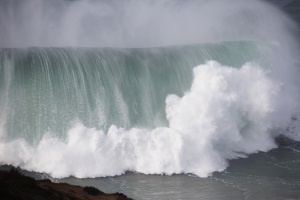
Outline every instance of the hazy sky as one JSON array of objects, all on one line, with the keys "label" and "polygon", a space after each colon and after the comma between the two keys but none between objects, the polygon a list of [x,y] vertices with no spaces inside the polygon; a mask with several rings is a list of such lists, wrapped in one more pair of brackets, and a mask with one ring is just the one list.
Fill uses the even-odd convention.
[{"label": "hazy sky", "polygon": [[[190,0],[186,1],[170,0],[161,0],[141,1],[135,0],[117,1],[71,0],[1,0],[0,5],[0,47],[56,46],[91,47],[138,47],[161,46],[183,44],[190,44],[215,41],[253,39],[265,40],[270,38],[270,33],[273,40],[277,40],[281,33],[277,33],[280,25],[293,26],[291,22],[274,8],[261,1],[255,0]],[[274,23],[274,21],[285,21],[282,23]]]}]

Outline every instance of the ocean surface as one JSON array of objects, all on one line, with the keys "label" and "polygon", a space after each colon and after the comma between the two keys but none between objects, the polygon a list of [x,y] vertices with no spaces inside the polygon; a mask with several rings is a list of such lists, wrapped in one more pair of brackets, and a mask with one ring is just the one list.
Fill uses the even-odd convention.
[{"label": "ocean surface", "polygon": [[3,170],[10,165],[21,168],[26,174],[38,179],[47,178],[57,182],[94,186],[105,192],[121,192],[135,199],[300,199],[300,107],[299,78],[300,72],[299,43],[300,2],[291,0],[214,0],[210,1],[200,0],[179,1],[175,0],[157,1],[100,1],[38,0],[10,1],[0,1],[0,163]]}]

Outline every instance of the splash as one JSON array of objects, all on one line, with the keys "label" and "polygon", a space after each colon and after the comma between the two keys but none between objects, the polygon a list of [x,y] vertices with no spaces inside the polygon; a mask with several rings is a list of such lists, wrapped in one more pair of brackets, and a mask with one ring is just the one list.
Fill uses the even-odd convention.
[{"label": "splash", "polygon": [[[299,110],[299,87],[298,45],[294,36],[296,25],[277,9],[260,1],[233,0],[191,1],[139,1],[129,0],[125,2],[111,1],[60,1],[25,0],[21,1],[0,1],[0,44],[1,48],[0,89],[0,162],[30,170],[49,173],[52,177],[93,177],[118,175],[130,170],[147,174],[168,174],[191,173],[204,178],[215,171],[222,171],[228,166],[228,160],[246,156],[259,151],[267,151],[276,147],[274,140],[288,125],[293,114]],[[114,48],[98,49],[78,47],[158,47],[172,45],[167,48],[136,48],[128,49]],[[184,44],[193,44],[187,47],[179,46]],[[192,45],[201,45],[200,50]],[[62,48],[40,48],[53,46]]]},{"label": "splash", "polygon": [[[205,64],[195,67],[193,71],[194,79],[191,88],[181,97],[170,95],[166,98],[166,115],[170,125],[166,127],[160,127],[150,130],[137,128],[125,129],[112,125],[107,133],[93,128],[87,128],[81,124],[77,124],[69,130],[65,140],[52,137],[50,133],[45,135],[36,147],[32,146],[23,139],[8,141],[2,140],[0,145],[1,149],[0,160],[5,163],[15,165],[30,170],[49,173],[54,177],[65,177],[73,175],[77,177],[93,177],[119,175],[129,171],[134,171],[147,174],[160,174],[191,173],[201,177],[205,177],[216,171],[224,170],[228,164],[228,159],[243,157],[247,154],[269,150],[275,147],[274,138],[280,133],[272,131],[289,123],[289,112],[281,112],[282,83],[272,79],[269,74],[256,65],[250,63],[246,64],[239,69],[223,66],[213,60]],[[284,110],[288,111],[292,105],[285,105]]]}]

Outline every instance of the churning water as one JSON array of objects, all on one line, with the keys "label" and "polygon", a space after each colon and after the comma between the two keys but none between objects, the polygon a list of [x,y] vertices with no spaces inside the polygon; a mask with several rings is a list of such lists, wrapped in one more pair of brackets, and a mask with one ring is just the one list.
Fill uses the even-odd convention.
[{"label": "churning water", "polygon": [[[129,0],[125,2],[109,1],[54,1],[29,0],[25,1],[1,1],[0,42],[0,148],[0,162],[31,171],[49,174],[53,178],[77,177],[62,180],[84,185],[93,185],[108,192],[121,191],[135,198],[154,199],[174,198],[183,199],[299,198],[299,144],[295,141],[299,140],[299,68],[296,24],[276,8],[264,2],[240,0],[187,1],[183,2],[173,0],[144,2]],[[292,1],[278,1],[279,6],[289,5]],[[94,178],[120,175],[124,176],[106,178]]]}]

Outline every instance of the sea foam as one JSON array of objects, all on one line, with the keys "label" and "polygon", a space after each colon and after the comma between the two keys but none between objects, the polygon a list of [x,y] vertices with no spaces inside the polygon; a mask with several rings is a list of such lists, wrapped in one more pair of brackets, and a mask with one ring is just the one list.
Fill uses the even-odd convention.
[{"label": "sea foam", "polygon": [[68,177],[72,175],[80,178],[89,177],[98,177],[119,175],[129,171],[133,171],[146,174],[166,174],[191,173],[201,177],[209,176],[212,172],[224,170],[227,166],[229,159],[244,157],[248,154],[260,151],[267,151],[275,147],[274,138],[281,133],[278,128],[287,126],[291,116],[291,112],[280,112],[284,110],[292,110],[293,104],[283,106],[280,102],[284,89],[281,82],[272,78],[271,74],[254,63],[247,63],[238,69],[222,65],[215,61],[210,61],[202,65],[196,66],[193,71],[194,77],[191,88],[181,97],[171,94],[166,99],[166,115],[169,123],[169,127],[159,127],[152,130],[137,128],[126,129],[112,125],[107,132],[86,127],[80,122],[76,124],[69,130],[65,139],[53,137],[50,133],[45,135],[37,145],[31,145],[23,139],[10,140],[3,135],[0,144],[0,161],[4,163],[39,172],[45,172],[56,178]]}]

